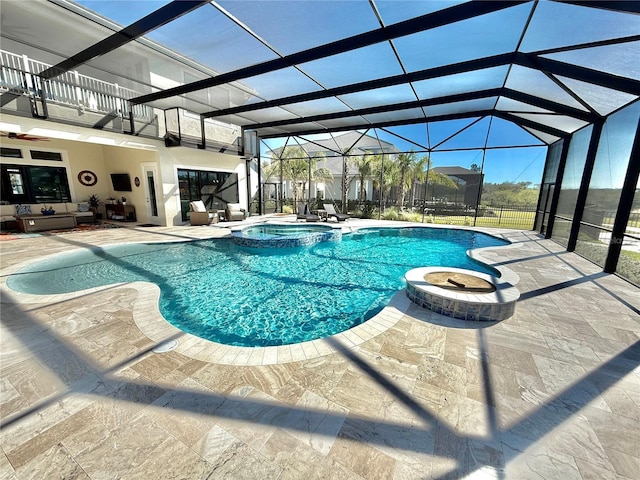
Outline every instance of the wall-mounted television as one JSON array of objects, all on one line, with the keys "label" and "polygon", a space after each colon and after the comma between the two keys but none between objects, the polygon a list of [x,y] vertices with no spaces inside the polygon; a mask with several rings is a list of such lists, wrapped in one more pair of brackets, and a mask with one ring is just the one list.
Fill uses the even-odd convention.
[{"label": "wall-mounted television", "polygon": [[132,188],[129,174],[125,173],[111,173],[111,179],[114,191],[125,191],[129,192],[132,191]]}]

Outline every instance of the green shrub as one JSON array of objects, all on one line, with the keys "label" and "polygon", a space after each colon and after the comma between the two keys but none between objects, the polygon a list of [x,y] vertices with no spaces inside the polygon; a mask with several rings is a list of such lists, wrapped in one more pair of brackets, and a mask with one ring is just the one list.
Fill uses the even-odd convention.
[{"label": "green shrub", "polygon": [[399,220],[399,215],[398,211],[394,208],[388,208],[382,213],[381,218],[381,219],[386,220],[390,220],[395,221]]},{"label": "green shrub", "polygon": [[375,206],[374,202],[368,201],[363,203],[362,203],[359,210],[360,214],[360,218],[367,219],[369,219],[374,218]]},{"label": "green shrub", "polygon": [[421,214],[417,212],[408,211],[404,211],[399,213],[399,220],[410,222],[415,222],[420,223],[422,220],[422,216]]}]

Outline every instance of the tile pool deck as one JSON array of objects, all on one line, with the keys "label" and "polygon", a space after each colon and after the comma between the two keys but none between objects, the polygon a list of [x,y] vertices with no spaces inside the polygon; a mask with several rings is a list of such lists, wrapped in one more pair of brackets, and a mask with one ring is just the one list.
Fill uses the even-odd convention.
[{"label": "tile pool deck", "polygon": [[[66,250],[132,241],[169,241],[230,235],[228,228],[214,227],[123,228],[54,235],[41,235],[1,242],[0,409],[1,429],[0,479],[330,479],[613,479],[638,478],[640,459],[640,290],[534,233],[525,231],[478,229],[507,237],[514,246],[481,252],[485,259],[518,275],[521,296],[514,316],[497,324],[465,323],[412,306],[402,291],[386,310],[361,332],[343,334],[308,346],[277,349],[232,349],[197,340],[168,328],[151,305],[155,289],[137,283],[61,296],[27,296],[5,289],[6,277],[22,263]],[[165,353],[153,353],[154,346],[177,337],[179,348]],[[364,224],[352,218],[345,227]]]}]

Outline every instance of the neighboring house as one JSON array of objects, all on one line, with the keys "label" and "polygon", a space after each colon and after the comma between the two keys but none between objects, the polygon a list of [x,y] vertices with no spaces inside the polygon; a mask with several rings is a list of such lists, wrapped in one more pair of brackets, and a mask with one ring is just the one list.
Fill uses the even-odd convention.
[{"label": "neighboring house", "polygon": [[[39,3],[39,8],[31,8],[28,2],[3,2],[3,24],[43,24],[43,38],[33,38],[30,43],[3,38],[0,60],[2,71],[0,78],[1,113],[0,126],[2,190],[2,216],[12,216],[15,204],[66,203],[82,203],[93,193],[102,199],[126,197],[128,205],[135,207],[137,222],[179,226],[188,219],[189,201],[203,198],[210,208],[223,208],[228,203],[238,203],[248,209],[248,197],[257,191],[257,177],[250,164],[240,157],[239,144],[241,130],[238,126],[208,119],[203,123],[206,148],[189,148],[201,143],[203,138],[200,117],[189,112],[190,103],[164,110],[161,106],[131,105],[128,99],[162,88],[166,88],[218,74],[206,67],[147,39],[127,45],[114,60],[113,70],[132,80],[126,85],[115,83],[108,73],[95,69],[88,63],[43,82],[38,74],[61,61],[53,52],[63,44],[68,31],[83,32],[90,38],[119,30],[112,22],[78,5],[72,11],[51,3]],[[245,102],[253,93],[240,85],[218,89],[217,93],[240,104]],[[124,187],[112,181],[112,173],[129,178]],[[32,45],[46,45],[52,48],[42,49]]]},{"label": "neighboring house", "polygon": [[[340,200],[342,196],[343,177],[346,171],[347,179],[349,184],[347,200],[357,200],[360,192],[359,170],[352,160],[356,157],[360,157],[366,154],[372,155],[387,154],[390,159],[395,159],[399,150],[391,143],[353,131],[334,135],[329,138],[321,139],[294,145],[300,147],[311,157],[317,156],[321,158],[316,165],[316,169],[326,169],[332,174],[332,180],[317,182],[311,182],[310,196],[325,199]],[[373,200],[374,188],[374,181],[369,175],[365,180],[366,199]],[[285,179],[283,191],[284,198],[292,198],[292,188],[291,181]],[[275,158],[282,152],[282,148],[274,149],[272,157]],[[271,182],[279,180],[271,177]],[[342,155],[348,150],[348,155]]]},{"label": "neighboring house", "polygon": [[483,179],[484,175],[478,171],[472,170],[457,166],[451,167],[434,167],[432,172],[445,175],[453,180],[459,188],[453,189],[438,185],[428,185],[427,199],[434,201],[444,201],[458,205],[463,205],[470,208],[476,208],[478,203],[482,189]]}]

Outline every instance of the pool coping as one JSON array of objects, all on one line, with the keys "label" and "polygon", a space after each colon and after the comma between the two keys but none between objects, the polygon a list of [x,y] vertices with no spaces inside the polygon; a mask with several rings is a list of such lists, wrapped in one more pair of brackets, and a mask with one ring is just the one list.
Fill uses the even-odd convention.
[{"label": "pool coping", "polygon": [[[159,311],[160,288],[154,284],[142,281],[118,283],[62,294],[39,295],[22,293],[9,288],[6,283],[9,276],[25,266],[52,256],[68,254],[87,247],[77,247],[15,264],[4,268],[0,280],[0,294],[3,302],[23,304],[49,304],[73,299],[110,289],[129,288],[137,291],[138,296],[133,303],[133,320],[140,331],[159,346],[178,339],[177,344],[173,350],[194,359],[223,365],[250,366],[283,364],[317,358],[337,352],[336,344],[350,348],[356,347],[372,339],[393,327],[413,304],[406,295],[404,288],[396,293],[382,310],[372,318],[346,331],[324,338],[290,345],[261,347],[244,347],[227,345],[204,339],[182,331],[168,322]],[[466,252],[470,257],[494,268],[500,272],[502,280],[515,285],[519,280],[519,276],[509,268],[499,265],[484,257],[482,253],[505,248],[516,248],[523,245],[516,243],[506,245],[478,248]],[[424,228],[455,228],[454,226],[436,226],[420,224],[391,224],[389,228],[415,227]],[[204,240],[183,239],[155,241],[132,241],[126,243],[177,243]],[[363,228],[372,228],[367,225],[357,226],[341,225],[336,227],[351,232]],[[503,239],[505,234],[494,234],[473,228],[456,228],[478,232]],[[98,248],[121,244],[121,242],[94,246]]]}]

